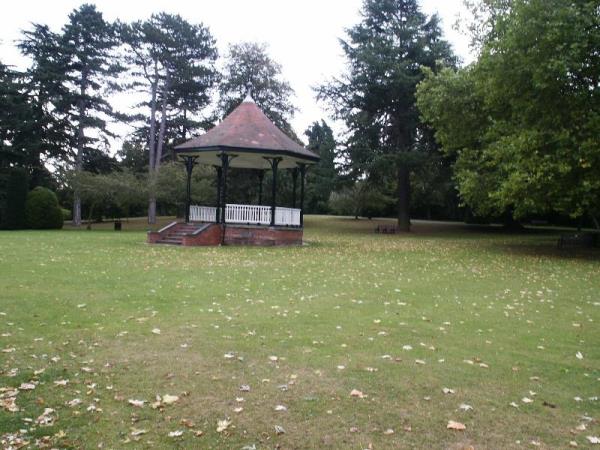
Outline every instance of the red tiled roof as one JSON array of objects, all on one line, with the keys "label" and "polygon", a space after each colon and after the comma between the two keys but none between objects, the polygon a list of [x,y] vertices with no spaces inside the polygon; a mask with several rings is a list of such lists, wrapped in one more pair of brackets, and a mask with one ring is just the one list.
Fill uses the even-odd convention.
[{"label": "red tiled roof", "polygon": [[319,156],[295,142],[273,124],[254,102],[245,100],[217,125],[204,134],[177,146],[175,151],[182,152],[188,150],[206,150],[215,148],[257,150],[257,153],[265,153],[274,154],[281,153],[300,158],[315,161],[319,161]]}]

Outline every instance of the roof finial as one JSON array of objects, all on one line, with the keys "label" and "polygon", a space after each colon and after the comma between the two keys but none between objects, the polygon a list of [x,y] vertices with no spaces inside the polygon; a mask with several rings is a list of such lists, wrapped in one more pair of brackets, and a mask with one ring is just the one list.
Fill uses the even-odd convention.
[{"label": "roof finial", "polygon": [[252,97],[252,84],[249,80],[246,85],[246,95],[243,101],[244,102],[249,102],[254,103],[254,99]]}]

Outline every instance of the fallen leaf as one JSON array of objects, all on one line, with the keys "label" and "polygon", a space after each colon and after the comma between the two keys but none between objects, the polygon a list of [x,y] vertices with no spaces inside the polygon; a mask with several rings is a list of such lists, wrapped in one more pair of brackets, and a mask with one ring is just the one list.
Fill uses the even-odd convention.
[{"label": "fallen leaf", "polygon": [[466,429],[466,426],[462,423],[451,420],[449,420],[447,425],[447,429],[462,431]]},{"label": "fallen leaf", "polygon": [[169,405],[176,403],[178,400],[179,402],[179,396],[167,394],[162,397],[162,404]]},{"label": "fallen leaf", "polygon": [[227,419],[222,419],[224,420],[218,420],[217,425],[217,429],[215,430],[219,433],[220,433],[226,430],[231,425],[231,421]]},{"label": "fallen leaf", "polygon": [[129,399],[128,402],[131,405],[135,407],[140,407],[140,408],[144,406],[145,401],[143,400]]},{"label": "fallen leaf", "polygon": [[363,392],[356,389],[354,389],[350,392],[350,396],[353,397],[361,398],[361,399],[366,397],[366,396]]},{"label": "fallen leaf", "polygon": [[170,437],[179,437],[183,435],[183,430],[177,430],[175,431],[169,432],[168,435]]},{"label": "fallen leaf", "polygon": [[141,429],[131,428],[131,432],[130,434],[135,437],[138,436],[145,434],[148,432],[146,429]]}]

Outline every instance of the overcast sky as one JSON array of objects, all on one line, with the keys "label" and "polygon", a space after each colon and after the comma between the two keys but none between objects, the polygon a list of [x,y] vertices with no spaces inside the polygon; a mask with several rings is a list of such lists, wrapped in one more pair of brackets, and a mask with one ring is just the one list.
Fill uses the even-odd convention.
[{"label": "overcast sky", "polygon": [[[192,23],[201,22],[208,26],[216,39],[220,54],[225,54],[228,44],[244,41],[268,42],[271,57],[282,65],[283,75],[290,83],[296,94],[294,102],[299,109],[292,122],[297,134],[303,138],[303,132],[314,120],[329,119],[323,104],[316,103],[313,87],[344,71],[344,61],[338,39],[345,36],[344,30],[360,20],[359,11],[363,0],[168,0],[90,0],[86,2],[74,0],[19,0],[4,4],[0,20],[0,59],[3,63],[23,68],[28,64],[14,47],[14,41],[20,37],[21,30],[29,28],[31,22],[48,24],[52,29],[58,31],[66,21],[69,12],[83,3],[95,3],[107,20],[129,21],[147,18],[153,13],[162,11],[179,14]],[[445,36],[452,44],[456,53],[465,61],[471,61],[467,38],[452,29],[458,14],[464,14],[463,0],[421,0],[422,10],[429,15],[437,12],[441,18]]]}]

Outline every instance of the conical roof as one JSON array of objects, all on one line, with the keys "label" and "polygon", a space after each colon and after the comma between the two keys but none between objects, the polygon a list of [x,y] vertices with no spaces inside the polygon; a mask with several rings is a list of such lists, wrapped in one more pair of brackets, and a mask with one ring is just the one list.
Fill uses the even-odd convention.
[{"label": "conical roof", "polygon": [[223,121],[204,134],[190,140],[180,145],[175,148],[177,154],[184,155],[194,154],[200,157],[201,161],[210,164],[219,165],[215,157],[222,152],[237,155],[229,164],[233,167],[260,168],[268,168],[269,164],[265,157],[281,157],[280,168],[294,167],[299,163],[315,163],[320,159],[318,155],[300,145],[275,126],[256,104],[249,93],[241,104],[234,109]]}]

